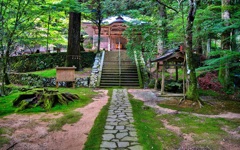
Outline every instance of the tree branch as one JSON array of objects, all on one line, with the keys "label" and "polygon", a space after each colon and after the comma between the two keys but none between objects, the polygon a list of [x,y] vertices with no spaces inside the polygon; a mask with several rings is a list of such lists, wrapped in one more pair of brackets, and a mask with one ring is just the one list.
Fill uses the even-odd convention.
[{"label": "tree branch", "polygon": [[164,6],[176,12],[177,14],[178,12],[178,11],[172,7],[167,5],[163,3],[159,0],[157,0],[155,1],[159,3],[159,4]]}]

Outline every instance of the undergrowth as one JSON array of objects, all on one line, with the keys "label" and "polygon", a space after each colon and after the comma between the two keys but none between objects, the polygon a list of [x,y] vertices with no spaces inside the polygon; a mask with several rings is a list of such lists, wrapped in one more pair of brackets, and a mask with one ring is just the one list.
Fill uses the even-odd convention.
[{"label": "undergrowth", "polygon": [[[106,122],[108,114],[108,109],[110,105],[110,100],[108,100],[108,103],[104,106],[103,107],[98,115],[99,116],[95,119],[94,124],[88,136],[88,138],[84,145],[84,150],[99,150],[102,142],[102,136],[104,132]],[[111,100],[112,94],[113,89],[108,89],[108,95]]]},{"label": "undergrowth", "polygon": [[50,124],[49,127],[48,131],[57,131],[61,130],[64,125],[67,124],[72,124],[77,122],[81,119],[82,115],[81,113],[74,111],[70,111],[72,112],[69,112],[65,114],[63,114],[65,115],[61,117],[54,120],[53,123]]},{"label": "undergrowth", "polygon": [[129,96],[130,102],[132,106],[134,119],[135,120],[134,124],[137,131],[139,142],[143,147],[144,149],[149,150],[173,149],[177,149],[179,146],[181,139],[181,137],[177,136],[178,135],[164,128],[164,126],[158,115],[155,113],[154,109],[150,108],[143,109],[144,104],[141,101],[133,99],[133,98],[130,94]]}]

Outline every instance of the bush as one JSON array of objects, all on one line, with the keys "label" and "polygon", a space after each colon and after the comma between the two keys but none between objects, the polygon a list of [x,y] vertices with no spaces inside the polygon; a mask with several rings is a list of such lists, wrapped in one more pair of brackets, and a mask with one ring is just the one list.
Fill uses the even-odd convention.
[{"label": "bush", "polygon": [[[13,71],[20,72],[30,72],[48,69],[53,68],[57,66],[65,66],[66,57],[67,53],[49,53],[45,54],[36,54],[19,56],[11,57],[10,62],[11,66],[10,66]],[[91,52],[82,52],[81,54],[82,62],[81,60],[83,69],[84,68],[87,67],[92,67],[93,61],[94,63],[95,53]]]},{"label": "bush", "polygon": [[218,80],[217,72],[209,72],[207,73],[203,76],[198,78],[198,82],[201,89],[206,90],[212,90],[218,92],[220,92],[223,87],[222,86]]}]

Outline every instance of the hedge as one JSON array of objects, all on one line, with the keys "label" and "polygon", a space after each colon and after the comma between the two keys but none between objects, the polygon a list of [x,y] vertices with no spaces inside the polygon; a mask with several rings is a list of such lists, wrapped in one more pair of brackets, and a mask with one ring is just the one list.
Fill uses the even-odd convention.
[{"label": "hedge", "polygon": [[[16,72],[29,72],[43,70],[53,68],[57,66],[65,66],[66,56],[67,53],[63,52],[61,53],[56,53],[38,54],[26,55],[11,57],[10,60],[10,69]],[[83,68],[90,67],[92,67],[94,61],[95,55],[95,53],[91,52],[82,52],[81,55],[82,60],[82,64],[81,64]]]}]

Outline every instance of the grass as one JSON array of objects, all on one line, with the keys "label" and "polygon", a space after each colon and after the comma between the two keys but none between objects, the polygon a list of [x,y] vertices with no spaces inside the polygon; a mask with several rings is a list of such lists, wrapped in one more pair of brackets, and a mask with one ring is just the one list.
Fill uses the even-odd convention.
[{"label": "grass", "polygon": [[137,130],[138,136],[139,141],[143,148],[147,150],[151,149],[153,150],[170,149],[174,149],[178,148],[179,145],[181,140],[181,137],[179,137],[174,133],[164,128],[164,126],[159,117],[152,108],[144,109],[143,108],[143,102],[133,99],[131,95],[129,95],[129,97],[133,110],[133,114],[135,121],[135,126]]},{"label": "grass", "polygon": [[[194,143],[194,147],[196,148],[203,147],[213,149],[221,149],[221,147],[220,143],[223,139],[228,140],[232,140],[232,141],[236,140],[232,138],[227,132],[221,128],[226,127],[232,130],[233,129],[237,129],[240,122],[240,120],[230,120],[218,118],[211,118],[199,117],[188,114],[178,114],[176,115],[164,115],[160,116],[160,119],[163,119],[168,121],[171,125],[176,126],[181,128],[181,132],[185,134],[193,134]],[[236,142],[240,142],[239,140]]]},{"label": "grass", "polygon": [[[215,118],[199,117],[189,114],[177,114],[173,115],[169,114],[161,115],[157,115],[153,109],[144,105],[141,101],[133,99],[131,95],[130,97],[129,95],[133,110],[133,114],[135,121],[135,126],[137,130],[139,141],[145,150],[152,149],[160,150],[165,149],[179,149],[182,142],[186,142],[182,135],[191,135],[194,141],[189,141],[190,145],[189,149],[221,149],[222,147],[221,143],[223,140],[230,144],[234,144],[239,146],[240,140],[236,138],[224,130],[225,127],[228,131],[235,132],[239,129],[240,119],[229,119]],[[167,123],[173,127],[180,128],[181,136],[176,133],[169,130],[164,126],[162,122],[163,120],[169,122]]]},{"label": "grass", "polygon": [[32,72],[30,73],[33,74],[43,77],[56,77],[56,69],[55,68],[53,69],[49,69],[40,71]]},{"label": "grass", "polygon": [[10,139],[10,138],[3,136],[1,136],[6,134],[9,135],[13,132],[12,131],[10,128],[2,127],[0,129],[0,147],[1,147],[5,144],[9,143]]},{"label": "grass", "polygon": [[205,102],[204,103],[204,107],[200,108],[199,109],[199,105],[195,102],[188,100],[186,100],[179,105],[178,106],[179,101],[175,99],[176,100],[171,100],[163,101],[158,104],[160,107],[167,108],[180,111],[194,113],[212,115],[216,115],[222,113],[231,112],[236,113],[240,113],[240,103],[239,101],[223,100],[209,100]]},{"label": "grass", "polygon": [[0,136],[0,148],[5,144],[9,143],[10,139],[11,138],[5,137]]},{"label": "grass", "polygon": [[[110,101],[108,101],[108,103],[104,106],[103,107],[100,112],[94,123],[94,125],[91,130],[88,136],[87,142],[86,140],[84,147],[84,150],[99,150],[102,140],[102,135],[104,131],[104,129],[106,122],[108,114],[108,109],[110,105]],[[112,94],[112,89],[109,89],[108,92],[109,97],[111,98]]]},{"label": "grass", "polygon": [[[92,101],[92,99],[96,94],[96,92],[93,92],[92,89],[88,88],[84,88],[80,87],[82,88],[74,88],[76,89],[70,88],[57,88],[59,89],[53,88],[48,88],[51,90],[57,90],[60,92],[67,92],[71,93],[78,94],[80,98],[80,100],[78,100],[71,102],[67,105],[56,105],[50,110],[47,112],[68,112],[80,107],[82,107],[88,104]],[[16,108],[12,106],[12,104],[13,100],[17,98],[22,92],[18,92],[16,91],[5,97],[0,97],[0,117],[2,117],[11,114],[15,112]],[[35,107],[37,108],[31,108],[21,111],[17,113],[27,114],[43,112],[46,112],[43,108],[39,107]]]},{"label": "grass", "polygon": [[49,125],[49,127],[48,131],[57,131],[61,130],[64,125],[67,124],[72,124],[77,122],[81,119],[82,115],[81,113],[73,111],[66,113],[65,115],[59,118],[55,119],[53,123]]},{"label": "grass", "polygon": [[[51,77],[56,77],[56,68],[52,68],[54,69],[49,69],[40,71],[30,72],[32,74],[38,75],[38,76],[50,78]],[[81,75],[81,74],[85,74],[89,72],[89,76],[92,68],[84,68],[84,70],[82,71],[76,71],[76,74]]]}]

